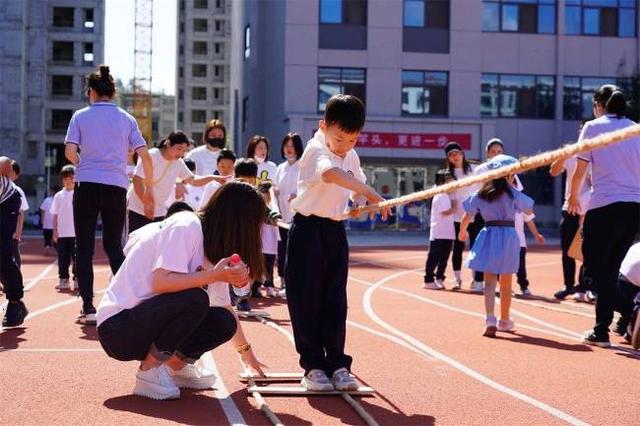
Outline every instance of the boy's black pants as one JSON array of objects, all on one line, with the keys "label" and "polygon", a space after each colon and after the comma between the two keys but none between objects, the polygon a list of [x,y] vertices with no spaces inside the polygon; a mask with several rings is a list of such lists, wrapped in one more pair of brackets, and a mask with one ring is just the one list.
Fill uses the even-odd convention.
[{"label": "boy's black pants", "polygon": [[[277,267],[277,272],[279,277],[283,278],[285,273],[285,265],[287,245],[288,236],[289,230],[285,229],[281,227],[278,227],[279,232],[280,236],[280,241],[278,241]],[[284,283],[281,282],[281,287],[285,287]]]},{"label": "boy's black pants", "polygon": [[300,364],[307,374],[312,369],[323,369],[329,376],[339,368],[351,369],[352,358],[344,353],[347,311],[347,297],[346,288],[348,272],[349,249],[343,222],[312,216],[306,217],[296,213],[288,237],[287,254],[285,268],[285,277],[287,285],[287,300],[295,339],[296,349],[300,356]]},{"label": "boy's black pants", "polygon": [[73,263],[72,271],[74,278],[76,275],[76,239],[73,237],[66,237],[62,238],[58,238],[58,271],[60,279],[69,279],[69,267],[72,261]]},{"label": "boy's black pants", "polygon": [[[562,261],[564,281],[565,288],[573,292],[575,285],[576,261],[568,255],[568,251],[579,228],[580,215],[571,215],[566,211],[562,211],[562,219],[560,224]],[[579,290],[583,292],[587,289],[586,284],[584,281],[585,276],[584,263],[580,268],[578,281],[579,283]]]},{"label": "boy's black pants", "polygon": [[527,278],[526,263],[526,257],[527,247],[520,247],[519,262],[519,267],[517,273],[517,281],[522,291],[529,287],[529,282]]},{"label": "boy's black pants", "polygon": [[431,240],[425,267],[424,283],[433,283],[435,278],[442,280],[445,280],[445,273],[447,262],[455,240],[439,239]]},{"label": "boy's black pants", "polygon": [[17,245],[17,241],[12,238],[16,230],[21,200],[21,195],[16,191],[10,197],[0,204],[0,279],[3,283],[5,295],[9,301],[18,301],[22,299],[24,295],[23,288],[23,279],[20,268],[19,258],[16,258],[14,250]]}]

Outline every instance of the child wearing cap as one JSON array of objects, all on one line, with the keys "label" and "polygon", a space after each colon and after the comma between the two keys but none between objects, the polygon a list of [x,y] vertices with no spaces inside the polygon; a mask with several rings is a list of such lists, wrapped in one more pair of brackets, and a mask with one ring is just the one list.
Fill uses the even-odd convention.
[{"label": "child wearing cap", "polygon": [[[285,268],[288,305],[294,334],[296,349],[300,356],[300,365],[306,371],[301,385],[311,391],[355,390],[359,385],[349,373],[353,359],[344,352],[347,314],[347,285],[349,250],[343,220],[350,198],[357,203],[365,201],[376,203],[383,201],[382,197],[364,183],[365,176],[360,167],[360,160],[354,149],[365,120],[365,109],[361,100],[351,95],[334,95],[328,100],[323,118],[319,123],[319,129],[308,143],[300,161],[297,196],[290,204],[295,214],[289,235]],[[389,209],[384,209],[381,215],[385,220]]]},{"label": "child wearing cap", "polygon": [[[426,262],[423,288],[427,289],[438,290],[445,288],[445,276],[444,274],[449,256],[455,239],[455,231],[453,214],[455,213],[457,205],[457,201],[451,196],[447,194],[437,194],[432,201],[430,227],[430,243],[428,255]],[[435,181],[436,186],[451,182],[454,179],[447,169],[437,171]]]},{"label": "child wearing cap", "polygon": [[[495,337],[496,331],[510,331],[515,326],[510,317],[512,275],[518,271],[519,261],[519,240],[515,228],[515,217],[517,212],[532,214],[534,200],[513,188],[514,175],[485,182],[479,191],[464,202],[465,214],[462,220],[459,239],[464,241],[468,234],[467,229],[474,215],[480,212],[486,223],[472,247],[468,259],[468,267],[474,270],[483,272],[485,280],[484,293],[486,316],[486,324],[483,336]],[[515,163],[515,158],[504,155],[497,155],[486,164],[490,171]],[[501,315],[499,323],[495,319],[495,291],[499,275]]]},{"label": "child wearing cap", "polygon": [[74,282],[74,290],[78,290],[76,275],[76,236],[74,222],[73,202],[75,179],[75,167],[71,165],[62,167],[61,174],[63,189],[56,193],[54,197],[50,208],[50,212],[53,216],[53,241],[57,244],[58,260],[58,267],[59,283],[55,288],[58,290],[70,290],[69,273],[69,265],[73,262],[72,270]]}]

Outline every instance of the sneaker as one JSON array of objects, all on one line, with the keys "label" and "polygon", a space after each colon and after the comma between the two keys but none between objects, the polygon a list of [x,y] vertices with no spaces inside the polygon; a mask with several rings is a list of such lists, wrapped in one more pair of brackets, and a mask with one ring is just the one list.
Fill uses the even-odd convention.
[{"label": "sneaker", "polygon": [[73,288],[75,291],[79,291],[79,286],[77,277],[74,277],[73,280]]},{"label": "sneaker", "polygon": [[22,301],[10,301],[7,305],[5,315],[2,322],[2,326],[7,328],[12,327],[17,327],[23,324],[25,319],[28,314],[28,311],[25,305]]},{"label": "sneaker", "polygon": [[202,390],[212,388],[216,380],[214,373],[203,367],[198,361],[194,364],[186,364],[182,369],[175,371],[169,368],[169,373],[175,385],[181,388],[186,388]]},{"label": "sneaker", "polygon": [[596,302],[597,298],[597,295],[593,292],[589,290],[589,291],[586,292],[586,297],[588,302]]},{"label": "sneaker", "polygon": [[266,291],[266,295],[269,297],[277,297],[278,295],[275,288],[273,287],[267,287]]},{"label": "sneaker", "polygon": [[556,292],[554,295],[555,298],[559,300],[563,300],[568,296],[574,294],[574,293],[573,289],[570,289],[566,288]]},{"label": "sneaker", "polygon": [[69,290],[70,288],[69,278],[60,278],[57,286],[55,286],[55,289],[60,290]]},{"label": "sneaker", "polygon": [[580,302],[587,303],[588,301],[586,294],[583,292],[576,292],[575,294],[574,292],[573,298],[576,302]]},{"label": "sneaker", "polygon": [[477,293],[482,293],[484,287],[483,282],[479,281],[473,281],[471,285],[471,291]]},{"label": "sneaker", "polygon": [[626,343],[631,343],[632,341],[632,335],[630,333],[626,332],[625,333],[623,336],[623,340],[624,339]]},{"label": "sneaker", "polygon": [[445,285],[445,281],[442,279],[437,279],[436,278],[435,283],[439,288],[440,289],[446,289]]},{"label": "sneaker", "polygon": [[249,312],[251,311],[251,307],[247,299],[240,299],[242,300],[238,300],[236,304],[236,309],[241,312]]},{"label": "sneaker", "polygon": [[614,332],[621,336],[624,336],[627,332],[627,328],[628,324],[626,320],[625,320],[621,317],[619,317],[614,328]]},{"label": "sneaker", "polygon": [[424,283],[422,286],[423,289],[438,290],[442,289],[441,288],[438,284],[434,282],[429,282],[431,283]]},{"label": "sneaker", "polygon": [[638,315],[633,326],[631,334],[631,340],[630,342],[632,346],[635,350],[639,350],[640,348],[640,315]]},{"label": "sneaker", "polygon": [[514,321],[510,319],[506,319],[508,320],[499,320],[497,326],[497,331],[505,332],[512,331],[514,328]]},{"label": "sneaker", "polygon": [[521,291],[521,295],[524,296],[530,296],[532,295],[531,291],[527,288],[522,288]]},{"label": "sneaker", "polygon": [[452,287],[452,290],[460,290],[462,287],[462,280],[460,279],[456,279],[455,278],[454,283]]},{"label": "sneaker", "polygon": [[331,380],[335,389],[339,391],[354,391],[358,390],[359,386],[356,381],[346,368],[340,368],[333,373]]},{"label": "sneaker", "polygon": [[286,298],[287,297],[286,293],[286,289],[284,288],[278,291],[278,296],[282,298]]},{"label": "sneaker", "polygon": [[144,371],[139,369],[136,375],[136,383],[132,394],[142,396],[153,399],[158,400],[176,399],[180,398],[180,390],[173,381],[168,370],[169,368],[164,365]]},{"label": "sneaker", "polygon": [[582,341],[587,344],[604,348],[610,347],[611,345],[608,335],[604,336],[599,336],[592,330],[588,330],[584,335]]},{"label": "sneaker", "polygon": [[325,372],[319,369],[313,369],[302,378],[301,384],[306,390],[320,392],[333,391],[335,387],[326,375]]},{"label": "sneaker", "polygon": [[483,334],[483,336],[488,337],[495,337],[497,329],[496,320],[495,316],[488,316],[486,319],[485,326],[485,330]]},{"label": "sneaker", "polygon": [[96,325],[96,316],[95,309],[93,309],[93,312],[87,309],[88,310],[82,309],[76,319],[76,323],[86,325]]}]

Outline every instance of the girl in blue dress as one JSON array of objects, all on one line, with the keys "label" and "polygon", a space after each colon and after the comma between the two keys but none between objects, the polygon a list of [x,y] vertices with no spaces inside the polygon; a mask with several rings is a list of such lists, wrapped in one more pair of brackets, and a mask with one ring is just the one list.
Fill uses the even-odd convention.
[{"label": "girl in blue dress", "polygon": [[[467,236],[467,228],[477,212],[485,219],[485,226],[480,232],[470,251],[467,262],[470,269],[484,272],[485,276],[484,294],[486,315],[486,326],[484,336],[495,337],[496,331],[510,331],[515,326],[510,317],[512,275],[518,271],[520,246],[519,239],[514,226],[516,212],[531,214],[534,202],[531,198],[513,188],[514,174],[507,177],[485,182],[483,186],[463,203],[466,214],[462,217],[459,239],[464,240]],[[514,164],[516,159],[506,155],[496,155],[486,165],[492,170]],[[500,295],[501,313],[500,322],[495,321],[495,289],[499,278],[500,284]]]}]

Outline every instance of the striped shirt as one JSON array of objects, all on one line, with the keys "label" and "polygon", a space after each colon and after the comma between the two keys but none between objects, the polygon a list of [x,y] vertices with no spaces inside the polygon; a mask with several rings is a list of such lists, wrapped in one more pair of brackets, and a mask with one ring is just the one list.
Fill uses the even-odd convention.
[{"label": "striped shirt", "polygon": [[5,176],[0,176],[0,204],[6,200],[12,195],[13,195],[16,190],[15,186],[10,178]]}]

